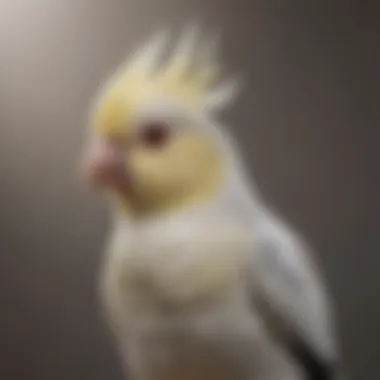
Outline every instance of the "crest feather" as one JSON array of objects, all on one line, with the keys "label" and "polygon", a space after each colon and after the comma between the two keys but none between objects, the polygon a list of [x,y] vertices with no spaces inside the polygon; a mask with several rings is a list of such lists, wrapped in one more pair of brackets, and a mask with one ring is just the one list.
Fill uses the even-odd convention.
[{"label": "crest feather", "polygon": [[166,68],[162,74],[161,80],[166,81],[179,81],[189,75],[191,71],[192,67],[195,63],[193,58],[196,58],[196,45],[198,38],[199,32],[198,28],[194,25],[186,28],[179,43],[172,54],[172,56]]},{"label": "crest feather", "polygon": [[158,64],[169,38],[168,31],[163,30],[158,33],[136,52],[133,60],[129,64],[126,69],[127,74],[131,75],[139,75],[144,78],[147,79],[151,78],[156,70],[158,69]]},{"label": "crest feather", "polygon": [[221,74],[220,62],[218,58],[218,34],[212,35],[208,38],[201,38],[199,28],[193,25],[185,29],[178,44],[173,50],[166,62],[161,64],[164,50],[168,42],[169,34],[165,31],[158,32],[134,54],[131,59],[124,63],[108,83],[106,90],[102,95],[102,107],[108,109],[112,106],[112,115],[116,115],[115,106],[118,110],[117,115],[121,115],[123,108],[129,109],[131,113],[137,103],[145,100],[168,97],[182,103],[186,106],[197,109],[211,111],[219,110],[229,104],[237,94],[239,89],[238,82],[234,80],[218,84]]}]

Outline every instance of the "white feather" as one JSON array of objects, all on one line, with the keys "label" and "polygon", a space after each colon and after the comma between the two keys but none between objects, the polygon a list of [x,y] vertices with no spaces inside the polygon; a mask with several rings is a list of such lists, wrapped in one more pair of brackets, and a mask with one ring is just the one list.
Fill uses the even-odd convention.
[{"label": "white feather", "polygon": [[236,78],[234,79],[228,80],[223,83],[219,85],[213,90],[208,93],[204,102],[204,105],[206,109],[212,112],[219,111],[231,105],[238,95],[240,91],[242,86],[240,80]]},{"label": "white feather", "polygon": [[163,53],[165,47],[168,42],[169,34],[167,30],[162,30],[149,39],[147,43],[138,49],[138,50],[132,58],[127,68],[127,72],[130,73],[137,72],[141,75],[148,77],[152,75],[158,67],[159,61]]},{"label": "white feather", "polygon": [[171,73],[175,72],[177,76],[185,75],[194,63],[194,57],[196,52],[198,39],[200,32],[196,24],[193,24],[186,27],[181,37],[177,46],[174,50],[171,59],[168,64],[167,68],[167,72]]}]

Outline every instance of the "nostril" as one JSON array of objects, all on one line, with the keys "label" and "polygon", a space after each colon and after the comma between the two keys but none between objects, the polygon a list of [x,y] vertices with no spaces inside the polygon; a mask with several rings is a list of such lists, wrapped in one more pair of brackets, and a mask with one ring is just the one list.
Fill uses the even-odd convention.
[{"label": "nostril", "polygon": [[111,166],[118,165],[124,161],[124,150],[120,144],[116,141],[111,140],[107,139],[100,139],[92,145],[88,156],[91,163],[96,166],[105,167]]},{"label": "nostril", "polygon": [[118,136],[109,136],[103,139],[102,140],[103,144],[105,148],[106,149],[114,151],[121,152],[125,151],[127,144],[126,140],[125,139]]}]

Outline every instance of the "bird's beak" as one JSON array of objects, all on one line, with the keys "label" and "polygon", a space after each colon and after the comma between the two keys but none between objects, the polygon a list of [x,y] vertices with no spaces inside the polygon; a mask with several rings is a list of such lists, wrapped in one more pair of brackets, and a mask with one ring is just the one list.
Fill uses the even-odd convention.
[{"label": "bird's beak", "polygon": [[84,158],[83,166],[85,177],[91,185],[97,188],[110,188],[122,193],[124,195],[129,195],[131,188],[131,180],[129,171],[127,167],[127,152],[126,147],[123,141],[106,137],[98,137],[92,141],[91,141]]}]

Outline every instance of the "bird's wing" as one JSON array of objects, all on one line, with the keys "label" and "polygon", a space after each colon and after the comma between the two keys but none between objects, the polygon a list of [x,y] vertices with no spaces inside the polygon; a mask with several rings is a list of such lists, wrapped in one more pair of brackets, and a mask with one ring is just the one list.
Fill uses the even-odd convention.
[{"label": "bird's wing", "polygon": [[269,216],[264,218],[256,227],[256,238],[252,268],[252,301],[261,314],[268,330],[273,333],[274,337],[295,357],[304,368],[308,375],[308,379],[322,380],[335,378],[335,374],[337,362],[337,351],[331,303],[322,280],[305,244],[286,226],[281,221]]}]

